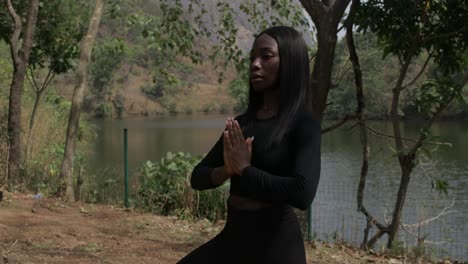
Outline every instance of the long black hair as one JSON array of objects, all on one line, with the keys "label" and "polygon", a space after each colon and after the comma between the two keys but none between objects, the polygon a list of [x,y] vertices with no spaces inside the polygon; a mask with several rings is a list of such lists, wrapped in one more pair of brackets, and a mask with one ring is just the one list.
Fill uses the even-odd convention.
[{"label": "long black hair", "polygon": [[[306,44],[300,33],[291,27],[283,26],[275,26],[267,29],[260,33],[256,38],[264,34],[266,34],[276,40],[279,52],[280,62],[278,81],[279,97],[280,97],[278,113],[276,118],[278,119],[278,124],[272,134],[268,145],[280,142],[293,125],[297,118],[299,112],[309,110],[308,105],[310,101],[310,89],[309,80],[310,76],[309,67],[309,58]],[[248,105],[246,113],[247,117],[250,121],[254,120],[257,112],[261,106],[263,98],[261,93],[257,93],[253,90],[251,82],[249,84],[249,94]]]}]

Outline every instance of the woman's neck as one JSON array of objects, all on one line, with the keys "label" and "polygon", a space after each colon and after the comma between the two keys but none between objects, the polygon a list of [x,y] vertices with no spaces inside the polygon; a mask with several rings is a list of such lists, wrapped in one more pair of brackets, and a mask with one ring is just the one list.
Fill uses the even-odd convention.
[{"label": "woman's neck", "polygon": [[263,93],[263,99],[261,107],[264,108],[268,108],[278,110],[279,106],[279,89],[268,91]]},{"label": "woman's neck", "polygon": [[259,113],[257,113],[261,116],[265,116],[267,117],[269,116],[273,116],[277,115],[279,108],[279,89],[274,89],[276,90],[272,90],[265,92],[264,91],[262,103],[260,106]]}]

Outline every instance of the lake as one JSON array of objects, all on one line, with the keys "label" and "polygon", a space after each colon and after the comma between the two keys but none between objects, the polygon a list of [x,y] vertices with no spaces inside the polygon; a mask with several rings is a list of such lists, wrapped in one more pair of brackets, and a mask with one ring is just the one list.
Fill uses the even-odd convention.
[{"label": "lake", "polygon": [[[442,215],[419,228],[407,226],[407,231],[401,231],[399,240],[410,245],[416,241],[415,236],[425,237],[429,250],[438,256],[449,256],[460,259],[468,259],[468,174],[468,121],[442,121],[433,125],[432,134],[438,136],[437,141],[451,142],[452,147],[440,146],[432,154],[432,161],[422,158],[412,176],[404,209],[403,224],[414,224]],[[201,154],[206,153],[220,136],[224,126],[225,115],[197,115],[181,116],[173,116],[146,118],[128,118],[120,120],[95,120],[90,122],[96,127],[97,137],[90,152],[91,167],[96,171],[108,168],[123,170],[123,129],[128,128],[128,139],[130,172],[134,172],[146,160],[157,161],[169,151],[174,152],[180,151]],[[331,241],[342,240],[358,244],[362,241],[365,224],[365,217],[356,211],[356,193],[361,164],[361,147],[359,139],[359,129],[348,124],[338,130],[322,135],[322,171],[318,192],[313,204],[312,216],[314,236],[318,239]],[[385,137],[370,134],[371,156],[364,200],[365,207],[382,222],[391,217],[400,178],[399,167],[393,151],[395,142]],[[448,195],[442,194],[431,186],[432,180],[445,179],[449,185]],[[392,130],[390,122],[371,122],[370,126],[384,134],[390,135]],[[404,137],[413,137],[418,131],[418,125],[413,123],[404,123],[403,127]],[[305,232],[305,213],[299,212]],[[437,146],[428,145],[426,149],[431,150]],[[381,239],[379,246],[387,239]]]}]

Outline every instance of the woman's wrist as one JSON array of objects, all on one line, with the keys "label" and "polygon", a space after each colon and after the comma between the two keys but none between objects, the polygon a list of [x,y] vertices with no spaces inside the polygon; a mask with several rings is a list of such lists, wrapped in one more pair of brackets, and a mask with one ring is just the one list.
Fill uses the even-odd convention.
[{"label": "woman's wrist", "polygon": [[225,166],[221,166],[214,169],[211,175],[211,180],[213,184],[213,185],[218,186],[222,184],[228,179],[231,177],[231,176]]},{"label": "woman's wrist", "polygon": [[238,175],[241,176],[243,175],[245,169],[251,166],[251,164],[247,164],[242,166],[241,166],[239,170]]}]

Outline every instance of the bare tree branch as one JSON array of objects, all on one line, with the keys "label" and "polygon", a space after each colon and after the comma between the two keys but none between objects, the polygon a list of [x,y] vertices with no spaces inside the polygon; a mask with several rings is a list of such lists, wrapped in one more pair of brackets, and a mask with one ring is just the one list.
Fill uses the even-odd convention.
[{"label": "bare tree branch", "polygon": [[365,207],[362,205],[359,209],[366,217],[368,221],[369,221],[381,230],[385,230],[388,228],[383,224],[381,223],[367,211]]},{"label": "bare tree branch", "polygon": [[372,248],[372,247],[378,240],[379,239],[386,233],[389,231],[386,230],[379,230],[379,232],[372,237],[368,242],[366,245],[366,248]]},{"label": "bare tree branch", "polygon": [[33,74],[33,72],[31,68],[29,68],[29,74],[26,73],[26,78],[27,76],[28,81],[33,88],[34,91],[37,92],[39,90],[37,82]]},{"label": "bare tree branch", "polygon": [[11,36],[10,41],[10,46],[12,57],[16,66],[18,64],[20,63],[18,54],[19,50],[19,39],[22,28],[21,18],[19,16],[15,11],[12,5],[11,0],[6,0],[7,7],[8,11],[14,22],[14,30]]},{"label": "bare tree branch", "polygon": [[[390,140],[392,140],[396,137],[382,133],[374,129],[369,126],[367,126],[367,129],[374,134],[378,136],[380,136],[386,138]],[[452,144],[448,142],[431,141],[427,141],[428,144],[436,145],[451,146],[452,146]],[[417,142],[417,140],[409,138],[402,137],[401,139],[405,141],[407,141],[415,143]]]},{"label": "bare tree branch", "polygon": [[[403,230],[414,237],[417,241],[419,243],[435,244],[438,245],[447,243],[447,241],[443,241],[439,242],[431,241],[426,240],[427,235],[421,235],[420,232],[420,228],[425,225],[429,224],[431,222],[436,220],[445,215],[456,212],[457,211],[449,211],[449,209],[453,207],[455,202],[453,199],[451,205],[448,206],[443,209],[438,215],[415,224],[405,224],[401,223],[401,226]],[[419,230],[418,231],[418,233],[414,232],[410,230],[411,228]]]},{"label": "bare tree branch", "polygon": [[327,13],[328,9],[320,0],[300,0],[300,1],[302,5],[306,10],[310,16],[317,28],[320,23],[320,21],[325,14]]},{"label": "bare tree branch", "polygon": [[330,126],[326,128],[321,130],[321,133],[324,134],[329,132],[340,127],[341,126],[349,120],[355,118],[355,115],[352,115],[348,114],[341,120],[335,124]]},{"label": "bare tree branch", "polygon": [[54,78],[56,73],[51,69],[49,69],[48,73],[44,82],[42,86],[40,91],[42,92],[48,87],[50,83],[53,79]]},{"label": "bare tree branch", "polygon": [[423,66],[420,71],[411,81],[406,84],[402,86],[401,90],[403,90],[412,85],[416,82],[423,73],[425,70],[428,64],[428,63],[432,57],[434,53],[434,51],[430,52]]},{"label": "bare tree branch", "polygon": [[344,12],[351,1],[352,0],[340,0],[338,1],[334,1],[333,5],[331,5],[331,10],[334,22],[338,24],[340,20],[343,15]]},{"label": "bare tree branch", "polygon": [[338,80],[334,82],[333,81],[332,88],[334,88],[338,87],[344,76],[349,70],[350,69],[349,67],[345,67],[349,60],[349,56],[347,59],[340,68],[339,72],[336,74],[335,79],[335,80]]},{"label": "bare tree branch", "polygon": [[401,226],[403,226],[406,228],[417,228],[427,225],[431,222],[436,220],[441,217],[447,214],[454,213],[458,211],[448,210],[450,209],[454,206],[455,202],[453,199],[450,205],[445,207],[439,214],[433,217],[420,222],[415,224],[401,224]]},{"label": "bare tree branch", "polygon": [[402,162],[403,158],[403,145],[401,133],[400,122],[399,114],[398,114],[400,94],[403,81],[405,79],[412,56],[410,53],[404,61],[400,61],[403,63],[401,67],[399,77],[393,89],[393,93],[391,107],[391,117],[394,135],[395,144],[397,153],[400,163]]}]

